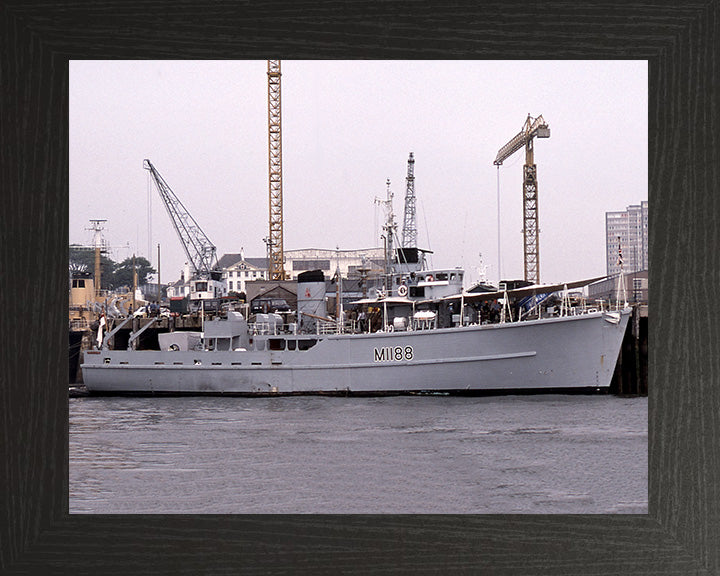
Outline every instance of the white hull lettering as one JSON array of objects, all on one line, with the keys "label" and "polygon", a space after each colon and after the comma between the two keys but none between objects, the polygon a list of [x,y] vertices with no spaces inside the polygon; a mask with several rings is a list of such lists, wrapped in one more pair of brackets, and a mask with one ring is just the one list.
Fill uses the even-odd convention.
[{"label": "white hull lettering", "polygon": [[374,348],[374,362],[395,362],[408,361],[414,359],[414,351],[412,346],[401,347],[400,345],[395,347],[390,347]]}]

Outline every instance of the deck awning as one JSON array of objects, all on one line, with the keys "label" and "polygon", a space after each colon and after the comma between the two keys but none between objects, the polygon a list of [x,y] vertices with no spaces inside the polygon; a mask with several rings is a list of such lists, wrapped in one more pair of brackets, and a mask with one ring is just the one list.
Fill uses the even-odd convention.
[{"label": "deck awning", "polygon": [[418,302],[408,298],[400,297],[390,297],[381,299],[373,298],[367,298],[354,301],[348,303],[352,305],[361,304],[378,305],[387,304],[404,304],[411,305]]},{"label": "deck awning", "polygon": [[551,284],[538,284],[520,288],[504,291],[500,291],[473,293],[465,292],[458,294],[445,297],[444,300],[458,300],[463,299],[466,301],[481,301],[494,300],[506,296],[516,298],[540,294],[547,294],[567,289],[583,287],[605,278],[605,276],[565,283]]}]

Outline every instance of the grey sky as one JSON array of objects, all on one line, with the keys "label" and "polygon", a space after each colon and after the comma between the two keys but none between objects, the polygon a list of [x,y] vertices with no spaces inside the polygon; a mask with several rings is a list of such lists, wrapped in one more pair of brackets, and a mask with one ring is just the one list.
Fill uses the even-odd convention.
[{"label": "grey sky", "polygon": [[[282,66],[284,248],[361,249],[379,245],[380,213],[373,200],[385,196],[387,177],[391,180],[397,220],[402,221],[408,153],[414,152],[419,246],[433,250],[433,266],[462,266],[477,279],[481,252],[489,280],[497,281],[497,169],[492,163],[499,148],[519,132],[528,114],[545,116],[552,138],[536,141],[540,238],[540,280],[549,283],[605,274],[604,214],[647,199],[647,62],[641,61],[282,61]],[[135,253],[156,262],[157,244],[161,244],[161,281],[177,280],[186,257],[157,191],[151,187],[152,239],[148,242],[148,205],[149,173],[141,167],[145,157],[152,162],[222,254],[245,249],[246,256],[264,257],[268,223],[267,61],[71,61],[70,66],[70,113],[69,238],[74,243],[90,244],[89,219],[106,219],[104,234],[116,262]],[[522,168],[525,154],[521,149],[500,168],[502,278],[523,278]]]}]

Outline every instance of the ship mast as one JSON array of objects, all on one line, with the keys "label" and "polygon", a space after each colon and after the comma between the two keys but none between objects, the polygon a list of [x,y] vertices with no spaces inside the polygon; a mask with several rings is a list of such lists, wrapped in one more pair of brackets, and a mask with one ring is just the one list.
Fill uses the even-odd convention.
[{"label": "ship mast", "polygon": [[404,214],[402,245],[403,248],[417,248],[416,206],[414,168],[414,154],[410,152],[408,161],[406,183],[405,207]]},{"label": "ship mast", "polygon": [[393,238],[397,230],[397,224],[395,223],[392,202],[394,196],[390,188],[390,179],[386,179],[386,200],[375,199],[375,203],[383,205],[386,213],[386,220],[382,228],[384,232],[381,238],[384,238],[385,256],[385,290],[388,295],[391,287],[391,276],[394,270],[393,263],[394,259]]},{"label": "ship mast", "polygon": [[620,304],[622,300],[623,303],[623,308],[627,306],[627,294],[624,275],[624,270],[621,240],[621,237],[617,236],[618,246],[618,261],[619,271],[616,292],[616,305],[618,310],[622,309]]}]

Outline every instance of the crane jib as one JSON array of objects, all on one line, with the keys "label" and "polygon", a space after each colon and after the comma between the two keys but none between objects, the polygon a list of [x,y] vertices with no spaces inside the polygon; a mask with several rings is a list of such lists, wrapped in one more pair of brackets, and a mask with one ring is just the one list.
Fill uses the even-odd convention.
[{"label": "crane jib", "polygon": [[208,275],[217,265],[216,248],[166,182],[149,160],[145,159],[142,166],[150,172],[173,225],[181,241],[182,245],[195,274]]},{"label": "crane jib", "polygon": [[522,130],[498,151],[494,164],[501,165],[503,161],[524,146],[535,137],[542,138],[550,138],[550,129],[541,115],[536,118],[528,117]]}]

